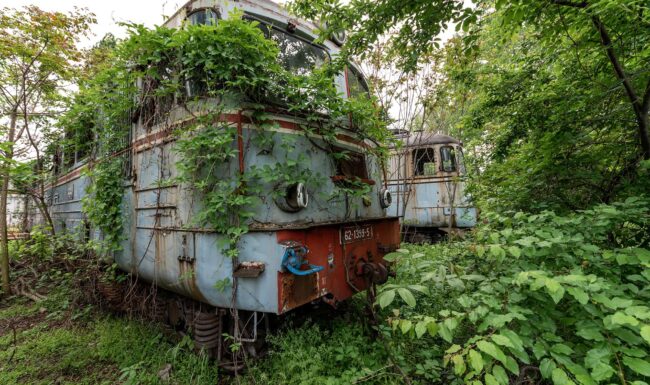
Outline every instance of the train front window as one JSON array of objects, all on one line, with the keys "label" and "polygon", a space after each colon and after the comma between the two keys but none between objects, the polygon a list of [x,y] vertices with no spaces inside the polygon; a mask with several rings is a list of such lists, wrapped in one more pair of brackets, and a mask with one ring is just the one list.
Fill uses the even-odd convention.
[{"label": "train front window", "polygon": [[327,53],[321,48],[315,45],[309,43],[297,37],[271,27],[270,32],[270,38],[276,42],[280,49],[279,62],[287,69],[298,75],[307,75],[314,69],[319,67],[325,63],[328,59]]},{"label": "train front window", "polygon": [[362,74],[358,70],[351,66],[346,67],[346,75],[348,86],[349,96],[351,97],[368,96],[370,94],[368,85]]},{"label": "train front window", "polygon": [[217,12],[211,9],[202,9],[192,12],[187,18],[192,25],[216,25],[218,20],[218,16]]},{"label": "train front window", "polygon": [[256,15],[246,14],[245,19],[259,22],[258,26],[265,36],[278,44],[280,51],[278,59],[281,65],[286,69],[297,75],[308,75],[312,70],[321,66],[330,59],[329,55],[324,48],[311,42],[308,39],[300,37],[297,32],[292,34],[287,32],[283,29],[274,25],[274,22],[260,17]]},{"label": "train front window", "polygon": [[435,163],[435,150],[432,148],[428,148],[424,149],[418,149],[413,151],[414,172],[416,176],[432,176],[436,174]]},{"label": "train front window", "polygon": [[442,171],[447,172],[452,172],[456,171],[456,158],[455,149],[451,146],[443,146],[440,148],[441,164]]}]

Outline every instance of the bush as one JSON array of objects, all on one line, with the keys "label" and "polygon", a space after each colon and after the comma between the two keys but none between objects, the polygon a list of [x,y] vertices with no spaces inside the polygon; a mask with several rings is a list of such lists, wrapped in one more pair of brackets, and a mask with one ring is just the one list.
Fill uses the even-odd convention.
[{"label": "bush", "polygon": [[441,340],[446,350],[435,357],[446,370],[440,376],[448,376],[446,383],[508,384],[511,379],[523,380],[544,378],[558,384],[613,382],[643,384],[643,379],[650,376],[648,349],[650,342],[650,252],[649,248],[650,200],[643,197],[562,216],[547,211],[536,215],[525,214],[521,212],[487,216],[489,223],[476,231],[473,240],[452,246],[415,246],[387,256],[396,262],[400,282],[383,286],[377,301],[382,308],[395,307],[397,298],[409,306],[386,314],[394,338],[427,339]]}]

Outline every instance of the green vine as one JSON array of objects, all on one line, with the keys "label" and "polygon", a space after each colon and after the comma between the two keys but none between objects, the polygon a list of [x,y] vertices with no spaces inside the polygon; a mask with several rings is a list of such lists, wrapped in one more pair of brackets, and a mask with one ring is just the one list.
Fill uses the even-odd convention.
[{"label": "green vine", "polygon": [[[281,66],[278,59],[280,51],[276,43],[266,38],[256,23],[232,16],[213,26],[189,26],[180,29],[150,28],[130,24],[130,37],[118,46],[110,62],[86,88],[77,114],[69,114],[67,122],[72,125],[88,124],[87,111],[95,111],[94,120],[105,120],[91,127],[101,139],[97,155],[104,158],[124,147],[119,141],[121,120],[128,111],[146,127],[170,128],[178,112],[188,115],[181,127],[175,127],[178,181],[200,199],[200,209],[191,225],[208,226],[228,239],[227,255],[236,259],[238,241],[246,232],[255,207],[262,199],[279,195],[282,189],[268,188],[298,181],[315,185],[324,182],[325,177],[304,167],[308,160],[305,154],[292,152],[295,137],[283,134],[280,146],[285,156],[271,165],[251,166],[242,171],[239,167],[239,140],[236,123],[224,121],[223,115],[236,111],[260,129],[249,139],[258,147],[273,152],[276,124],[264,111],[271,101],[300,122],[302,133],[308,138],[319,137],[326,146],[317,146],[329,155],[334,164],[349,155],[336,147],[338,130],[352,126],[357,140],[375,142],[368,148],[369,156],[385,157],[382,144],[389,138],[386,124],[370,98],[342,99],[334,84],[333,76],[343,70],[340,63],[321,66],[307,75],[295,75]],[[85,209],[89,219],[105,233],[108,241],[116,247],[122,230],[120,206],[122,191],[119,159],[98,161],[91,170],[92,182]],[[353,179],[339,186],[335,194],[363,196],[368,194],[370,187],[359,180]]]}]

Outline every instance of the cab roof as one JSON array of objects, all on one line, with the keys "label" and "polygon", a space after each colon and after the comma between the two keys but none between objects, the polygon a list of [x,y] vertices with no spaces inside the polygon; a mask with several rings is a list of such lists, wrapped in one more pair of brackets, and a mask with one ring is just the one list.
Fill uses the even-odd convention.
[{"label": "cab roof", "polygon": [[455,144],[462,145],[461,141],[448,135],[438,133],[434,133],[421,131],[411,132],[413,133],[399,134],[397,135],[397,139],[403,142],[406,147],[417,147],[429,145],[442,144]]}]

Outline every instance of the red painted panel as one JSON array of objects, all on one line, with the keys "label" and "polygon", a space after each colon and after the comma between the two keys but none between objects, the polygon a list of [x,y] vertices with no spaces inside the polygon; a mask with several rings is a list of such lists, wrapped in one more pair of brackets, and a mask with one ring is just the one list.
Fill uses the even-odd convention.
[{"label": "red painted panel", "polygon": [[[298,278],[290,273],[278,273],[278,313],[283,313],[304,304],[325,296],[332,303],[343,301],[358,292],[366,289],[367,285],[364,278],[357,275],[359,271],[358,264],[365,262],[383,263],[383,256],[390,250],[396,249],[400,244],[399,223],[398,218],[389,218],[380,220],[314,227],[306,230],[290,230],[277,232],[277,242],[292,240],[300,242],[309,248],[307,259],[309,263],[325,267],[325,269],[306,278]],[[344,227],[368,225],[372,225],[372,238],[345,244],[341,243],[341,229]]]}]

